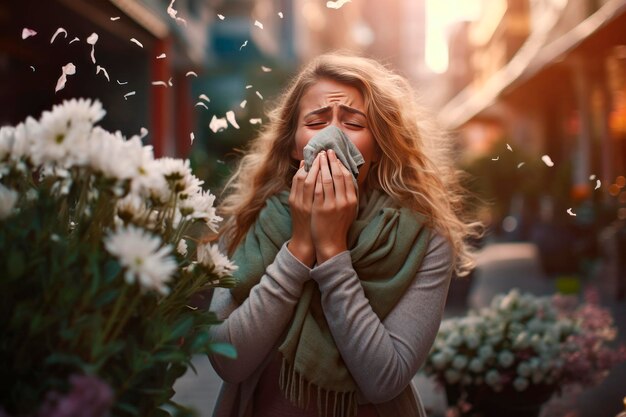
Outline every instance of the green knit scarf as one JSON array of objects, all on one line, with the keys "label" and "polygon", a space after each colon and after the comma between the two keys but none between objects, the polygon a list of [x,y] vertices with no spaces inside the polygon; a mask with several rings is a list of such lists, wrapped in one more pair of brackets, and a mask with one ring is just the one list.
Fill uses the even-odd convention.
[{"label": "green knit scarf", "polygon": [[[427,248],[430,232],[424,225],[424,218],[408,209],[395,207],[389,196],[379,191],[372,191],[365,199],[360,208],[358,217],[349,230],[348,241],[352,263],[371,307],[382,321],[398,302],[418,272]],[[283,343],[279,348],[283,358],[280,380],[281,390],[292,403],[302,408],[308,408],[311,390],[317,390],[317,406],[320,414],[326,416],[332,411],[334,417],[347,417],[356,415],[357,409],[356,396],[357,386],[342,358],[333,339],[322,309],[320,291],[315,281],[309,280],[305,284]],[[233,261],[238,267],[236,274],[238,285],[232,290],[232,295],[239,303],[243,303],[252,289],[260,280],[268,265],[272,263],[281,247],[291,236],[291,222],[287,190],[268,199],[258,218],[232,256]],[[333,409],[328,411],[329,399]]]}]

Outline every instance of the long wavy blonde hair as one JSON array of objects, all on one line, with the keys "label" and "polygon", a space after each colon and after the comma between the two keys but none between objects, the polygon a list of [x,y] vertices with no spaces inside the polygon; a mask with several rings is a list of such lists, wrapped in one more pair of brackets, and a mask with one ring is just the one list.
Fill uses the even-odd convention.
[{"label": "long wavy blonde hair", "polygon": [[233,252],[255,220],[269,197],[289,188],[299,163],[291,157],[294,147],[300,101],[307,89],[321,79],[329,79],[355,87],[360,90],[364,98],[369,127],[381,153],[378,162],[371,167],[364,186],[381,188],[398,203],[425,215],[432,228],[448,238],[452,245],[455,257],[455,271],[459,276],[467,274],[474,264],[466,238],[479,235],[480,224],[463,219],[464,190],[460,187],[458,172],[453,168],[450,142],[418,106],[414,91],[406,80],[374,60],[334,53],[322,55],[310,62],[293,80],[278,100],[277,106],[268,114],[269,120],[257,137],[250,142],[234,173],[225,186],[219,210],[226,220],[221,233],[227,238],[229,254]]}]

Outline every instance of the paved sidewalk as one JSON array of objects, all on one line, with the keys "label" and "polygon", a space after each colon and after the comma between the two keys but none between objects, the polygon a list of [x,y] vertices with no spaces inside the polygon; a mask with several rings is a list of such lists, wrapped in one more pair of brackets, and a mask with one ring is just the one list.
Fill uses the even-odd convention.
[{"label": "paved sidewalk", "polygon": [[[457,279],[452,284],[445,315],[449,317],[464,314],[468,307],[479,307],[487,305],[495,294],[505,292],[516,287],[523,291],[541,295],[554,293],[554,283],[542,273],[536,247],[526,243],[491,244],[481,251],[477,259],[478,266],[471,280]],[[206,357],[196,357],[193,362],[199,372],[197,376],[190,369],[175,385],[176,394],[174,400],[197,410],[199,417],[210,417],[219,391],[220,379],[215,373]],[[567,417],[614,417],[622,408],[622,398],[626,397],[626,362],[613,370],[604,383],[597,387],[587,390],[579,396],[576,409],[577,415]],[[413,380],[431,417],[442,417],[445,412],[445,393],[422,375],[418,374]],[[626,343],[626,299],[619,302],[611,300],[607,306],[613,313],[618,327],[620,340]],[[541,417],[565,417],[561,415],[547,415]]]}]

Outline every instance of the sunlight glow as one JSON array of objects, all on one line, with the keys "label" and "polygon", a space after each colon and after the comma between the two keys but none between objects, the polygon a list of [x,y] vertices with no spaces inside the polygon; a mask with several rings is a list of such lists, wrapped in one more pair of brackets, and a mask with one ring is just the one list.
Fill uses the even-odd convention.
[{"label": "sunlight glow", "polygon": [[426,0],[426,17],[425,62],[429,69],[435,73],[441,74],[447,71],[449,62],[447,30],[450,25],[460,21],[474,20],[478,18],[481,11],[483,0]]}]

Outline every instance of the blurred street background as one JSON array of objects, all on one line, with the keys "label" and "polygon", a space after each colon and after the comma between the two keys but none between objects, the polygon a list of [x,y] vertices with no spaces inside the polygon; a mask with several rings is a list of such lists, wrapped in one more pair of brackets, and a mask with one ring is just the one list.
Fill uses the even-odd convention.
[{"label": "blurred street background", "polygon": [[[0,2],[0,125],[15,124],[71,97],[98,98],[108,112],[101,125],[110,131],[119,130],[126,136],[148,132],[142,140],[153,145],[156,154],[190,158],[194,172],[216,193],[247,142],[263,124],[272,101],[301,64],[325,51],[346,50],[378,59],[410,79],[425,106],[450,133],[459,167],[472,175],[466,185],[477,195],[470,208],[489,228],[484,238],[476,242],[479,268],[468,278],[454,278],[446,309],[448,318],[488,304],[492,296],[515,287],[538,294],[566,293],[581,294],[585,288],[595,287],[617,320],[622,342],[626,335],[626,0],[359,0],[331,2],[310,0],[22,0]],[[614,417],[622,408],[622,398],[626,396],[626,368],[625,364],[615,369],[604,384],[581,395],[574,410],[579,417]],[[197,358],[199,376],[190,372],[178,382],[176,400],[198,407],[202,416],[209,416],[220,385],[206,358]],[[445,397],[432,383],[418,374],[416,380],[434,417],[443,415]],[[54,92],[62,67],[71,62],[77,68],[62,90]]]}]

